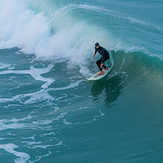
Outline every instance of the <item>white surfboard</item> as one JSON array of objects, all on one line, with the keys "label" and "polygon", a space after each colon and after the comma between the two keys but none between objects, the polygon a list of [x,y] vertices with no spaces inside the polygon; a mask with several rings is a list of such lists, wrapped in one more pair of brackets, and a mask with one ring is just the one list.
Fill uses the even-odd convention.
[{"label": "white surfboard", "polygon": [[106,76],[109,72],[110,68],[109,70],[103,70],[104,74],[100,75],[96,75],[100,72],[98,72],[87,80],[99,80]]}]

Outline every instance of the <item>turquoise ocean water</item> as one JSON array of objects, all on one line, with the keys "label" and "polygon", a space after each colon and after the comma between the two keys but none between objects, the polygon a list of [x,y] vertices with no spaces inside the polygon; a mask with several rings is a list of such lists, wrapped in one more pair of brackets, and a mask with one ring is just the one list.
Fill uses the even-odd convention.
[{"label": "turquoise ocean water", "polygon": [[[44,163],[46,162],[53,163],[163,163],[163,9],[163,0],[101,0],[97,1],[83,0],[0,0],[0,120],[0,162],[5,163]],[[98,71],[95,61],[101,56],[99,55],[93,58],[95,42],[98,42],[109,51],[111,58],[106,64],[112,65],[110,72],[107,77],[99,81],[94,82],[86,80]]]}]

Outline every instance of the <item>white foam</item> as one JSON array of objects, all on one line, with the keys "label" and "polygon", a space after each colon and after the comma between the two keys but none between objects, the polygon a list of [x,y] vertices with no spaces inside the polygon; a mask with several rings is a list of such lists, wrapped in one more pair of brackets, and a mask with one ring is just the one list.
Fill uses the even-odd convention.
[{"label": "white foam", "polygon": [[[25,94],[17,95],[11,98],[0,98],[0,103],[19,101],[21,103],[22,103],[21,100],[26,97],[31,97],[25,101],[24,104],[34,103],[38,101],[46,100],[50,101],[49,100],[53,101],[56,99],[47,93],[50,91],[61,91],[74,88],[78,86],[79,86],[80,82],[82,82],[82,80],[80,80],[70,84],[69,86],[57,88],[48,88],[45,90],[43,89],[39,91],[33,93]],[[4,71],[6,72],[2,71],[4,72],[0,72],[0,74],[12,73],[12,72],[16,73],[20,74],[18,73],[23,73],[23,71]]]},{"label": "white foam", "polygon": [[33,142],[29,141],[24,141],[21,143],[24,143],[28,145],[32,145],[41,144],[41,140],[40,142],[35,142],[31,141]]},{"label": "white foam", "polygon": [[35,140],[35,136],[37,135],[34,135],[30,137],[25,137],[21,139],[28,139]]},{"label": "white foam", "polygon": [[38,145],[36,146],[31,147],[31,149],[41,148],[45,149],[54,145]]},{"label": "white foam", "polygon": [[61,141],[54,146],[67,146]]},{"label": "white foam", "polygon": [[28,127],[27,126],[27,125],[22,123],[18,123],[16,119],[8,120],[7,120],[3,119],[5,120],[0,120],[0,131],[1,131],[9,129],[20,129]]},{"label": "white foam", "polygon": [[[81,67],[80,71],[85,77],[90,72],[87,67],[87,60],[93,56],[94,50],[94,46],[95,40],[100,41],[105,47],[107,38],[105,30],[100,31],[98,27],[91,26],[82,21],[74,21],[73,15],[65,14],[75,7],[76,8],[84,8],[89,9],[95,7],[87,6],[69,6],[61,8],[60,7],[57,11],[53,9],[53,13],[50,13],[51,17],[47,17],[42,13],[37,14],[33,11],[28,8],[25,0],[5,0],[7,1],[0,0],[0,34],[0,49],[16,47],[20,48],[24,52],[30,54],[35,54],[37,59],[50,59],[50,60],[54,58],[61,59],[65,58],[69,59],[69,67],[73,67],[77,66]],[[53,82],[53,79],[47,79],[46,78],[46,83],[41,87],[45,88]],[[45,79],[35,73],[32,77],[36,76],[40,80],[44,81]],[[61,21],[64,15],[65,22]],[[101,33],[96,34],[98,30]],[[31,66],[31,69],[35,70],[37,69],[33,69]]]},{"label": "white foam", "polygon": [[120,67],[120,71],[125,62],[125,58],[123,58],[122,63]]},{"label": "white foam", "polygon": [[65,120],[64,118],[63,123],[67,125],[72,125],[74,123],[68,122],[67,122],[66,118]]},{"label": "white foam", "polygon": [[0,69],[6,69],[4,68],[13,69],[14,68],[13,65],[9,64],[6,64],[0,63]]},{"label": "white foam", "polygon": [[0,138],[0,141],[8,139],[6,138]]},{"label": "white foam", "polygon": [[[25,117],[18,119],[15,118],[11,119],[1,119],[0,122],[0,131],[11,129],[13,130],[20,129],[37,129],[35,128],[44,129],[51,129],[51,126],[47,126],[53,122],[54,121],[46,119],[43,120],[33,121],[31,119],[29,123],[26,123],[27,120],[34,118],[35,117],[31,115],[35,113],[35,111],[32,111],[30,114]],[[31,139],[34,140],[35,138],[35,136],[30,137],[27,139]],[[24,122],[25,120],[25,124]]]},{"label": "white foam", "polygon": [[30,155],[26,153],[20,152],[18,152],[13,149],[18,148],[20,148],[16,145],[11,143],[10,144],[6,144],[2,145],[1,143],[0,148],[1,149],[3,149],[8,152],[11,153],[16,156],[20,158],[15,159],[14,162],[17,163],[25,163],[30,159]]},{"label": "white foam", "polygon": [[20,0],[5,0],[7,1],[0,0],[1,5],[0,8],[0,23],[1,27],[0,32],[1,33],[0,40],[0,48],[6,48],[17,47],[21,48],[24,51],[28,53],[34,53],[36,47],[39,41],[46,37],[50,35],[50,26],[45,17],[40,13],[35,15],[31,10],[27,9],[24,2]]},{"label": "white foam", "polygon": [[[46,17],[41,13],[36,14],[25,5],[25,1],[19,0],[5,0],[7,1],[0,0],[0,27],[1,25],[0,31],[1,35],[0,36],[0,48],[8,48],[17,47],[21,48],[24,52],[32,54],[34,53],[39,57],[45,57],[45,58],[55,54],[61,55],[62,53],[67,54],[67,46],[61,46],[64,45],[68,45],[70,44],[69,40],[65,39],[64,34],[68,32],[60,32],[55,35],[52,36],[51,31],[51,26]],[[72,37],[71,33],[68,35]]]},{"label": "white foam", "polygon": [[0,131],[2,131],[10,129],[14,130],[21,129],[38,129],[36,128],[45,129],[51,129],[51,126],[46,126],[52,123],[52,122],[53,121],[49,120],[35,121],[31,123],[24,123],[22,122],[26,119],[24,118],[20,119],[10,119],[12,120],[8,119],[8,120],[6,119],[0,120]]},{"label": "white foam", "polygon": [[95,116],[93,120],[96,121],[97,119],[98,118],[104,116],[105,115],[99,108],[99,113],[102,115],[98,116]]},{"label": "white foam", "polygon": [[51,133],[41,134],[40,137],[44,137],[52,135],[54,136],[56,134],[53,132],[49,132]]},{"label": "white foam", "polygon": [[14,104],[8,104],[10,105],[6,105],[4,108],[17,107],[21,106],[20,105]]},{"label": "white foam", "polygon": [[61,108],[58,107],[53,108],[55,109],[55,110],[49,113],[43,115],[49,115],[54,114]]},{"label": "white foam", "polygon": [[42,157],[47,157],[51,155],[53,153],[49,151],[48,154],[43,155],[39,156],[36,156],[36,160],[32,161],[29,161],[29,163],[39,162],[37,161],[41,160]]},{"label": "white foam", "polygon": [[47,93],[48,92],[43,90],[47,88],[55,81],[53,78],[45,78],[40,75],[43,74],[47,73],[52,69],[54,65],[53,64],[49,64],[47,67],[43,68],[35,68],[32,66],[31,65],[30,70],[9,70],[1,71],[0,74],[28,74],[32,76],[35,80],[40,80],[38,81],[46,82],[40,87],[44,88],[42,90],[32,93],[27,94],[23,94],[17,95],[11,98],[0,98],[0,103],[2,103],[12,101],[20,101],[18,102],[22,103],[21,100],[22,99],[26,97],[31,97],[24,102],[26,104],[31,103],[35,103],[36,101],[49,100],[54,100],[54,98]]},{"label": "white foam", "polygon": [[[47,101],[46,100],[50,101],[48,100],[54,101],[55,100],[52,96],[47,93],[47,91],[42,90],[40,91],[28,94],[24,94],[23,96],[25,96],[22,98],[27,97],[31,97],[29,99],[24,102],[24,104],[28,104],[33,103],[40,101],[45,101],[43,100]],[[1,103],[1,99],[0,101]],[[16,99],[17,101],[17,98]]]},{"label": "white foam", "polygon": [[80,123],[81,122],[73,123],[69,122],[65,119],[64,118],[63,123],[67,125],[71,125],[75,124],[76,125]]},{"label": "white foam", "polygon": [[35,125],[47,125],[52,123],[52,120],[40,120],[38,121],[33,121],[32,123]]},{"label": "white foam", "polygon": [[30,70],[8,70],[0,72],[0,74],[28,74],[32,76],[35,80],[39,80],[44,82],[46,83],[41,86],[41,87],[45,89],[46,88],[52,83],[55,81],[54,79],[50,78],[45,78],[40,75],[43,74],[47,73],[52,69],[54,65],[53,64],[49,64],[47,67],[43,68],[35,68],[32,66],[31,65]]}]

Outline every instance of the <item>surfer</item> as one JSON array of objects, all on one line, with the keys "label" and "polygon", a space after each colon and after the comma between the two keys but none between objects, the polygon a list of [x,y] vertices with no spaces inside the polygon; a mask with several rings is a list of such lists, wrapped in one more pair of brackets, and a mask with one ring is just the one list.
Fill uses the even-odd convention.
[{"label": "surfer", "polygon": [[103,56],[98,60],[96,62],[97,66],[99,67],[100,71],[97,75],[101,75],[105,73],[102,71],[102,69],[103,67],[103,70],[107,70],[109,69],[105,66],[104,65],[104,61],[108,60],[109,58],[109,53],[106,49],[99,45],[99,43],[95,43],[95,52],[93,56],[95,56],[97,52],[101,54],[99,55]]}]

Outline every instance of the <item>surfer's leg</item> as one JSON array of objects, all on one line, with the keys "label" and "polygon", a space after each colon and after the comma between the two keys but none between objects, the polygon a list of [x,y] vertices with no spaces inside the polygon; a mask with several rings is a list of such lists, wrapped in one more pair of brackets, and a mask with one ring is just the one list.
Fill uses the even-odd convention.
[{"label": "surfer's leg", "polygon": [[102,68],[100,67],[102,60],[102,56],[100,59],[96,61],[97,66],[99,67],[100,71],[102,71]]},{"label": "surfer's leg", "polygon": [[103,66],[104,70],[108,70],[108,69],[104,64]]},{"label": "surfer's leg", "polygon": [[101,67],[100,66],[102,62],[102,56],[100,59],[96,61],[97,66],[99,67],[100,71],[97,75],[101,75],[105,73],[103,72]]},{"label": "surfer's leg", "polygon": [[[103,66],[104,70],[108,70],[108,69],[103,63]],[[108,60],[109,59],[109,55],[107,58],[106,57],[104,61]]]}]

